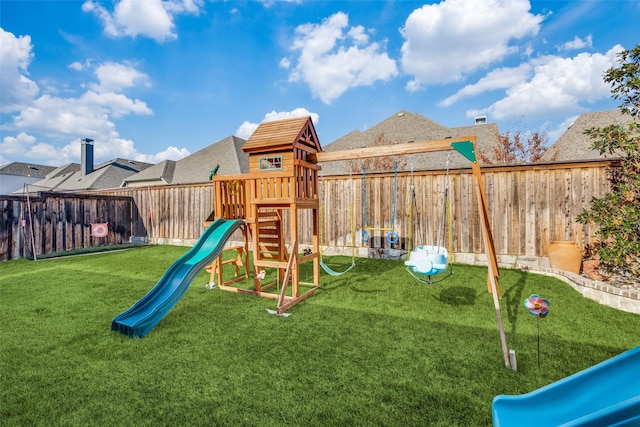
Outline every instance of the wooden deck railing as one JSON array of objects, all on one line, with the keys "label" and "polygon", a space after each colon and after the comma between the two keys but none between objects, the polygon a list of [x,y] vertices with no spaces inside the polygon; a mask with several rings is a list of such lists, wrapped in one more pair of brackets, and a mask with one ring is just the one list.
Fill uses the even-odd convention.
[{"label": "wooden deck railing", "polygon": [[247,183],[246,176],[242,175],[235,175],[222,178],[215,177],[214,182],[214,197],[215,203],[214,212],[214,216],[227,219],[240,219],[247,218],[249,212],[248,208],[250,201],[249,195],[247,189]]}]

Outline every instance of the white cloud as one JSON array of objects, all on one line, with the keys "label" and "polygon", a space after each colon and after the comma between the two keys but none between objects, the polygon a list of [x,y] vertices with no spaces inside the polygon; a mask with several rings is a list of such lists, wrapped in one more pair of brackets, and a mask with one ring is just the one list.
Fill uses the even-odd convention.
[{"label": "white cloud", "polygon": [[198,15],[202,9],[204,5],[204,0],[169,0],[162,3],[166,9],[174,14],[179,14],[184,13]]},{"label": "white cloud", "polygon": [[292,65],[290,60],[287,58],[282,58],[279,63],[279,66],[284,69],[289,69],[291,66]]},{"label": "white cloud", "polygon": [[89,91],[78,98],[66,98],[44,95],[33,101],[31,105],[23,109],[13,119],[13,125],[18,129],[58,136],[75,136],[80,135],[96,139],[100,135],[108,135],[114,132],[115,124],[109,119],[110,115],[116,118],[131,114],[148,115],[153,113],[144,101],[132,100],[124,95],[111,92],[99,94]]},{"label": "white cloud", "polygon": [[[288,77],[291,82],[303,81],[310,87],[313,97],[321,99],[325,104],[329,104],[351,88],[361,86],[369,86],[378,81],[386,81],[398,74],[396,65],[386,52],[381,52],[381,46],[374,42],[369,43],[369,33],[361,26],[349,27],[347,14],[339,12],[323,20],[321,24],[301,24],[295,30],[295,38],[292,45],[293,50],[299,52],[299,56],[293,61],[296,65]],[[280,61],[281,66],[288,68],[293,62],[287,58]]]},{"label": "white cloud", "polygon": [[81,71],[84,69],[84,65],[81,63],[77,61],[76,61],[68,65],[69,69],[76,71]]},{"label": "white cloud", "polygon": [[176,39],[175,26],[173,21],[174,15],[185,13],[198,14],[204,5],[203,0],[164,1],[160,0],[121,0],[116,2],[112,13],[96,1],[86,0],[81,7],[84,12],[93,13],[103,24],[105,33],[111,36],[118,37],[131,36],[129,37],[145,36],[160,42]]},{"label": "white cloud", "polygon": [[609,68],[616,64],[617,53],[623,49],[620,45],[616,45],[604,54],[598,53],[581,53],[572,58],[564,58],[551,55],[531,60],[532,78],[519,82],[509,87],[506,92],[506,97],[483,109],[468,111],[466,116],[473,117],[479,114],[489,114],[497,120],[520,116],[524,116],[533,118],[556,113],[569,114],[581,110],[584,103],[592,103],[610,96],[610,87],[603,82],[603,73]]},{"label": "white cloud", "polygon": [[537,33],[543,17],[531,14],[529,0],[445,0],[439,3],[425,5],[411,13],[401,31],[405,41],[402,47],[402,65],[405,73],[416,76],[407,86],[407,90],[415,90],[422,85],[445,83],[460,80],[467,74],[501,60],[507,55],[516,51],[519,48],[509,43],[514,39],[520,39]]},{"label": "white cloud", "polygon": [[82,95],[81,99],[88,102],[87,103],[102,107],[108,110],[111,116],[118,118],[131,114],[144,115],[150,115],[154,112],[148,107],[146,103],[138,99],[133,100],[125,96],[125,95],[112,92],[100,93],[99,94],[91,91],[89,91]]},{"label": "white cloud", "polygon": [[176,161],[186,157],[191,154],[187,149],[170,146],[167,149],[155,154],[151,155],[145,155],[139,154],[134,157],[135,160],[142,161],[155,164],[161,162],[165,160],[172,160]]},{"label": "white cloud", "polygon": [[[286,119],[289,118],[310,116],[315,126],[319,120],[319,114],[310,112],[306,109],[300,107],[288,112],[285,111],[281,112],[272,111],[266,114],[262,122],[267,122]],[[251,136],[258,126],[258,123],[253,123],[245,120],[238,128],[234,134],[240,138],[247,139]]]},{"label": "white cloud", "polygon": [[[96,139],[111,139],[115,131],[115,125],[110,118],[119,118],[130,114],[143,115],[150,115],[154,113],[145,102],[138,99],[132,99],[117,91],[142,85],[148,86],[148,76],[126,65],[111,63],[107,63],[97,66],[96,71],[100,84],[88,85],[99,91],[88,90],[79,97],[71,97],[67,98],[46,94],[36,98],[24,99],[22,108],[12,118],[12,123],[5,125],[20,131],[41,133],[56,138],[76,137],[79,135]],[[90,63],[86,63],[81,68],[85,68]]]},{"label": "white cloud", "polygon": [[[6,136],[0,144],[0,152],[4,155],[0,159],[0,164],[6,163],[8,158],[19,155],[23,161],[46,165],[59,166],[70,163],[79,163],[81,152],[81,138],[76,138],[62,147],[48,143],[38,142],[35,136],[22,132],[15,136]],[[178,160],[191,154],[188,150],[171,146],[164,150],[155,154],[142,154],[135,149],[133,141],[119,138],[115,132],[110,139],[100,139],[94,141],[95,157],[98,163],[108,159],[123,158],[150,163],[156,163],[166,160]]]},{"label": "white cloud", "polygon": [[118,25],[111,13],[100,4],[91,0],[86,0],[82,6],[82,10],[86,13],[92,13],[101,21],[104,28],[105,34],[110,35],[116,37],[123,36],[123,30],[120,29]]},{"label": "white cloud", "polygon": [[592,47],[592,35],[590,35],[583,39],[582,39],[577,36],[571,41],[565,43],[558,47],[558,51],[577,50],[582,49],[587,47],[590,48]]},{"label": "white cloud", "polygon": [[248,121],[244,121],[238,128],[235,132],[234,135],[246,140],[247,139],[251,136],[258,126],[260,124],[256,123],[253,123]]},{"label": "white cloud", "polygon": [[[154,164],[166,160],[178,160],[191,154],[187,149],[181,149],[171,146],[164,150],[154,154],[146,154],[138,152],[135,148],[134,141],[117,137],[107,141],[98,141],[94,142],[95,152],[96,156],[103,159],[124,158]],[[74,141],[73,153],[80,153],[80,147],[79,142]]]},{"label": "white cloud", "polygon": [[126,64],[107,62],[96,67],[95,73],[99,80],[99,84],[94,84],[90,87],[98,92],[119,91],[140,85],[147,87],[151,86],[148,75],[145,74]]},{"label": "white cloud", "polygon": [[[76,145],[70,144],[62,148],[55,147],[53,144],[38,142],[36,137],[21,131],[17,136],[6,136],[0,144],[0,151],[3,155],[10,157],[19,155],[24,162],[30,161],[34,163],[55,166],[60,166],[80,159],[80,149],[79,138]],[[75,156],[69,156],[72,151],[72,147],[76,147]]]},{"label": "white cloud", "polygon": [[27,77],[28,74],[27,69],[33,58],[31,39],[29,35],[17,37],[12,33],[6,31],[0,27],[0,111],[4,113],[10,113],[19,109],[30,101],[38,93],[39,89],[36,83]]},{"label": "white cloud", "polygon": [[0,152],[4,155],[14,155],[21,154],[30,146],[36,141],[35,137],[24,132],[22,132],[15,136],[6,136],[0,144]]},{"label": "white cloud", "polygon": [[499,89],[505,89],[514,86],[523,82],[528,78],[532,67],[530,63],[524,63],[519,66],[511,68],[499,68],[491,71],[476,83],[467,85],[454,94],[439,103],[443,106],[449,106],[458,101],[459,99],[478,95],[488,91]]},{"label": "white cloud", "polygon": [[[150,155],[139,153],[134,147],[133,141],[121,138],[112,119],[130,115],[149,115],[154,113],[144,101],[130,98],[121,92],[126,89],[149,85],[148,76],[127,64],[107,63],[99,65],[94,69],[99,83],[86,85],[96,90],[88,90],[78,97],[64,97],[56,96],[58,89],[50,82],[46,88],[49,93],[39,95],[39,87],[26,77],[33,53],[29,35],[18,38],[0,28],[1,45],[1,91],[3,112],[15,113],[2,123],[3,132],[16,131],[15,135],[5,135],[0,145],[3,163],[14,158],[26,159],[35,163],[59,165],[78,161],[80,156],[80,138],[89,137],[96,141],[96,160],[122,157],[143,161],[180,158],[189,154],[188,150],[171,147],[158,153]],[[69,65],[70,69],[80,72],[90,70],[92,66],[91,61],[81,62],[77,61]],[[71,141],[61,147],[60,141]],[[43,142],[41,138],[47,138],[50,142]]]},{"label": "white cloud", "polygon": [[278,1],[285,2],[301,4],[303,0],[257,0],[266,8],[268,8],[272,6]]}]

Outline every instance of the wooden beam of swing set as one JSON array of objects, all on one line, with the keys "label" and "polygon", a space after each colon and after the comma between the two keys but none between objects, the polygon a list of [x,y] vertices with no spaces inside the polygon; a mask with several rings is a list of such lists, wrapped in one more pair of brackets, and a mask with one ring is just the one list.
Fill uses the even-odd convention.
[{"label": "wooden beam of swing set", "polygon": [[455,150],[454,146],[450,145],[453,143],[472,142],[475,146],[475,136],[468,136],[470,137],[450,138],[439,140],[425,141],[361,148],[357,148],[345,150],[329,152],[324,151],[310,154],[309,157],[310,162],[315,163],[348,160],[359,158],[377,157],[403,155],[431,152]]}]

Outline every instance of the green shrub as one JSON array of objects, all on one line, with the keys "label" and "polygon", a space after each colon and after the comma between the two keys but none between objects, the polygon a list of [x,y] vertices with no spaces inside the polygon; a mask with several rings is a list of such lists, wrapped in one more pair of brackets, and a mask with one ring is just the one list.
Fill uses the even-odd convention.
[{"label": "green shrub", "polygon": [[600,269],[606,274],[640,277],[640,124],[638,120],[640,92],[640,44],[633,49],[622,51],[619,55],[619,67],[613,67],[606,72],[604,81],[611,84],[613,98],[623,100],[620,108],[623,113],[631,115],[632,121],[627,124],[615,124],[602,128],[591,128],[585,132],[592,140],[592,149],[598,150],[600,154],[620,156],[620,165],[609,170],[608,179],[611,184],[611,190],[601,198],[593,199],[590,207],[577,217],[577,221],[583,224],[596,224],[598,228],[596,232],[597,242],[594,244],[600,259]]}]

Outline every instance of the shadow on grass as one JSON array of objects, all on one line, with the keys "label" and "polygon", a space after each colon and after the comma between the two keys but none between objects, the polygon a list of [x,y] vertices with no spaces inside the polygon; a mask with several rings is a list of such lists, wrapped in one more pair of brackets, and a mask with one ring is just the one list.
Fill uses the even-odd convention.
[{"label": "shadow on grass", "polygon": [[477,295],[476,291],[472,288],[459,286],[455,286],[443,289],[440,293],[439,296],[435,297],[438,301],[453,306],[474,305],[476,302]]},{"label": "shadow on grass", "polygon": [[515,284],[511,286],[504,292],[503,297],[506,301],[507,318],[511,326],[511,332],[515,335],[517,331],[517,322],[519,314],[523,312],[522,307],[524,299],[523,293],[526,283],[527,273],[521,271],[517,272],[515,270],[511,273],[517,274],[518,278]]}]

